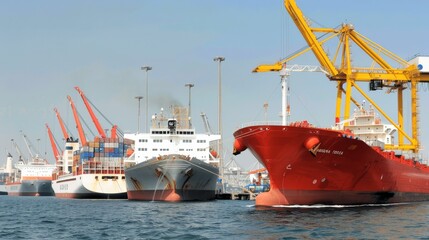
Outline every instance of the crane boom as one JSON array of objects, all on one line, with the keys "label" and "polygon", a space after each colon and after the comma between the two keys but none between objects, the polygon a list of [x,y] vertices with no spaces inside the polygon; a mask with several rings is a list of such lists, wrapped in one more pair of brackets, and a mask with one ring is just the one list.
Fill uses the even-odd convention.
[{"label": "crane boom", "polygon": [[206,133],[211,134],[212,134],[212,130],[209,123],[207,115],[205,113],[201,112],[201,114],[200,114],[203,120],[204,125],[206,132]]},{"label": "crane boom", "polygon": [[106,138],[106,135],[103,128],[102,128],[100,123],[99,122],[92,109],[86,97],[83,92],[80,88],[76,86],[75,89],[77,90],[81,97],[90,115],[92,120],[96,127],[98,132],[99,133],[101,138]]},{"label": "crane boom", "polygon": [[[307,43],[309,47],[282,60],[271,65],[267,64],[259,66],[252,71],[256,72],[279,71],[282,69],[282,65],[307,51],[312,50],[315,56],[323,68],[329,73],[328,75],[331,80],[347,80],[347,77],[355,81],[369,81],[375,79],[380,79],[392,81],[409,81],[412,75],[422,81],[429,81],[429,76],[414,76],[419,74],[417,70],[417,66],[408,64],[408,62],[357,32],[351,24],[342,24],[340,28],[317,28],[311,27],[303,14],[295,2],[295,0],[284,0],[284,6]],[[349,48],[351,47],[351,40],[381,67],[379,68],[360,68],[351,66],[351,60]],[[336,37],[341,41],[337,48],[343,47],[342,56],[340,67],[335,67],[335,62],[329,58],[327,53],[323,48],[323,44]],[[384,54],[399,64],[403,68],[393,68],[379,53]],[[317,37],[315,33],[321,33],[328,34],[326,38]],[[336,55],[333,59],[337,59]]]},{"label": "crane boom", "polygon": [[334,76],[338,74],[338,72],[334,65],[330,60],[326,53],[308,25],[300,9],[296,5],[295,1],[291,1],[285,0],[284,4],[287,10],[290,15],[301,33],[314,53],[319,62],[321,66],[325,67],[330,74]]},{"label": "crane boom", "polygon": [[70,96],[67,96],[68,99],[70,103],[73,113],[76,124],[76,127],[78,131],[80,140],[83,147],[87,143],[86,139],[81,123],[75,106]]},{"label": "crane boom", "polygon": [[58,150],[52,133],[47,123],[45,125],[47,129],[48,133],[48,134],[50,141],[54,156],[56,160],[57,163],[59,161],[61,157]]},{"label": "crane boom", "polygon": [[66,140],[70,138],[69,137],[68,133],[66,129],[63,121],[58,110],[56,109],[58,108],[54,108],[54,110],[58,119],[63,135]]},{"label": "crane boom", "polygon": [[19,147],[15,141],[13,140],[15,139],[11,139],[12,143],[13,144],[15,148],[17,153],[18,153],[19,156],[17,157],[19,158],[18,161],[20,161],[25,162],[23,158],[22,152],[21,151]]},{"label": "crane boom", "polygon": [[22,134],[23,138],[26,145],[28,151],[32,159],[33,157],[34,159],[33,152],[31,150],[31,144],[27,138],[27,137],[23,132]]}]

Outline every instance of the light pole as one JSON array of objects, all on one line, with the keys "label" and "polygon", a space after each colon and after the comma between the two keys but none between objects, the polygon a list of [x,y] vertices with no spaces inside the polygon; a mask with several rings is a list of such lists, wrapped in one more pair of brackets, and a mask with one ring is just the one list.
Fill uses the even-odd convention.
[{"label": "light pole", "polygon": [[191,127],[191,88],[194,87],[194,84],[190,83],[186,84],[184,84],[186,85],[184,86],[189,88],[189,97],[188,112],[189,127]]},{"label": "light pole", "polygon": [[225,61],[225,57],[218,56],[213,59],[213,60],[218,62],[218,132],[221,136],[221,138],[218,142],[219,166],[220,174],[220,176],[222,180],[222,192],[224,192],[224,188],[223,190],[224,184],[224,178],[223,159],[222,138],[222,102],[221,95],[222,97],[221,86],[221,61]]},{"label": "light pole", "polygon": [[148,71],[152,70],[152,67],[150,66],[144,66],[140,68],[142,69],[141,70],[147,71],[146,72],[146,94],[145,109],[146,119],[145,128],[145,132],[147,132],[148,120],[148,98],[149,100],[148,93]]},{"label": "light pole", "polygon": [[141,132],[140,131],[140,102],[142,98],[143,100],[143,97],[141,96],[137,96],[135,97],[138,101],[138,129],[137,133]]}]

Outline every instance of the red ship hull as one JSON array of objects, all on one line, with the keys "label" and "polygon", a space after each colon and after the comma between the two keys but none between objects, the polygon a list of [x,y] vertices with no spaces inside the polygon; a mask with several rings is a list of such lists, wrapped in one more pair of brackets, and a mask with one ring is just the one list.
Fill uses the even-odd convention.
[{"label": "red ship hull", "polygon": [[429,167],[418,162],[395,156],[393,152],[384,152],[377,148],[373,148],[362,141],[346,135],[339,131],[309,127],[293,126],[260,125],[241,128],[234,133],[235,141],[234,146],[236,155],[247,148],[266,167],[269,174],[271,188],[269,192],[260,194],[256,199],[256,205],[261,206],[286,205],[311,205],[315,204],[344,205],[412,202],[429,200]]}]

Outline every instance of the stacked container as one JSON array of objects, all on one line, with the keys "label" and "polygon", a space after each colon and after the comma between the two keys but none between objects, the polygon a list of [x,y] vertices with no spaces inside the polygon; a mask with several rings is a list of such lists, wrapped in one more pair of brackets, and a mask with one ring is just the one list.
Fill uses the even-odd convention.
[{"label": "stacked container", "polygon": [[82,147],[80,151],[75,152],[74,157],[73,165],[74,165],[73,171],[76,172],[82,171],[82,174],[92,174],[96,173],[105,174],[124,174],[124,153],[129,146],[121,139],[103,138],[95,138],[94,141],[89,142],[84,146]]}]

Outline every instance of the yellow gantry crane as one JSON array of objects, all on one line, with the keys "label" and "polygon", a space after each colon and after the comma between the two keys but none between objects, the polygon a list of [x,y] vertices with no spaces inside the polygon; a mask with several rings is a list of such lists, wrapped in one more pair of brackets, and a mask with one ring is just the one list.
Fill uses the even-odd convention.
[{"label": "yellow gantry crane", "polygon": [[[252,71],[255,72],[280,71],[287,62],[311,50],[321,65],[325,70],[329,79],[337,82],[336,114],[335,118],[336,124],[340,120],[343,95],[345,95],[344,104],[344,119],[349,119],[350,115],[350,106],[351,102],[357,103],[352,97],[352,88],[356,89],[365,98],[393,125],[398,129],[398,145],[386,145],[385,148],[392,150],[409,150],[417,153],[420,147],[418,138],[417,83],[422,82],[429,82],[429,71],[421,71],[422,65],[419,65],[419,61],[423,61],[429,65],[429,57],[423,58],[416,58],[417,60],[412,63],[408,62],[357,32],[351,24],[343,24],[337,28],[314,28],[310,26],[309,22],[305,17],[294,0],[284,0],[284,6],[297,27],[308,44],[308,48],[301,51],[274,64],[268,65],[260,65]],[[378,90],[384,88],[388,88],[388,92],[395,90],[397,93],[397,106],[398,114],[396,122],[383,111],[355,82],[369,82],[371,90]],[[411,136],[404,131],[403,98],[403,91],[409,84],[411,93],[411,127],[412,131]],[[368,56],[372,59],[372,63],[370,67],[357,67],[352,65],[351,48],[353,45],[357,46]],[[338,39],[336,51],[332,58],[329,57],[323,46],[327,41],[333,39]],[[394,62],[401,67],[396,68],[392,67],[386,59],[390,59],[390,62]],[[404,136],[410,143],[404,143]]]}]

